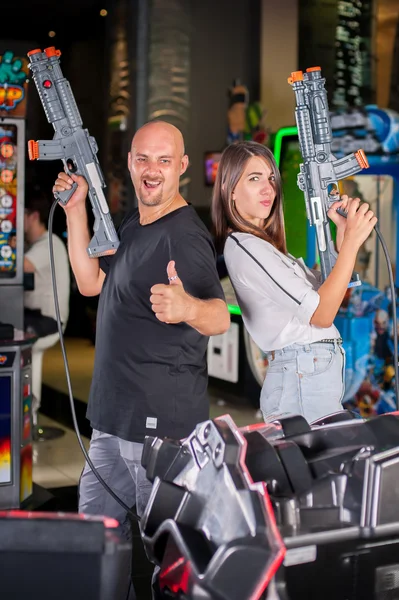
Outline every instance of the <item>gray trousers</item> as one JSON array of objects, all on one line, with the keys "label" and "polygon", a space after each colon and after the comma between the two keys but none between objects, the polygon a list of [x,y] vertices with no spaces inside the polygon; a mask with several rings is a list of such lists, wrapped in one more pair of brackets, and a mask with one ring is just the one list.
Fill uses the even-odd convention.
[{"label": "gray trousers", "polygon": [[[89,456],[100,475],[109,486],[130,508],[136,506],[137,515],[142,516],[150,495],[152,485],[146,478],[146,471],[141,465],[141,458],[144,444],[126,441],[112,435],[93,430],[89,451]],[[79,490],[79,512],[94,515],[102,515],[115,518],[121,525],[124,534],[127,540],[131,540],[131,530],[127,512],[112,497],[98,480],[87,463],[86,463],[80,479]],[[131,556],[123,569],[126,574],[126,593],[120,597],[124,599],[133,600],[136,598],[131,580]]]}]

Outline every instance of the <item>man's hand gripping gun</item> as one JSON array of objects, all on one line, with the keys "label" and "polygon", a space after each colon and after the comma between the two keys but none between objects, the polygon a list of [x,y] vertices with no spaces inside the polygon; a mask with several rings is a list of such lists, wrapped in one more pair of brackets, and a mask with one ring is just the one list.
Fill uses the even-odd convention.
[{"label": "man's hand gripping gun", "polygon": [[[320,66],[307,69],[305,73],[301,71],[293,72],[287,81],[292,86],[295,94],[296,102],[295,115],[301,152],[303,159],[298,176],[298,187],[304,192],[307,216],[311,225],[316,226],[316,234],[323,281],[329,276],[337,259],[337,255],[331,235],[327,212],[332,204],[339,200],[338,181],[354,174],[369,166],[368,161],[362,149],[358,151],[340,159],[336,159],[331,152],[332,136],[325,80],[322,76]],[[349,287],[361,285],[358,273],[353,273]],[[346,213],[338,209],[338,213],[346,217]]]},{"label": "man's hand gripping gun", "polygon": [[[97,157],[98,146],[93,136],[89,136],[88,130],[82,128],[82,120],[69,83],[63,76],[59,59],[61,52],[50,46],[43,51],[36,49],[29,52],[30,68],[49,123],[53,125],[55,132],[53,140],[28,141],[29,160],[50,160],[61,159],[67,173],[85,176],[89,186],[89,195],[95,219],[94,226],[94,234],[87,250],[89,256],[93,258],[116,253],[119,242],[103,190],[105,186],[104,178]],[[53,195],[65,206],[77,187],[75,182],[71,189]]]}]

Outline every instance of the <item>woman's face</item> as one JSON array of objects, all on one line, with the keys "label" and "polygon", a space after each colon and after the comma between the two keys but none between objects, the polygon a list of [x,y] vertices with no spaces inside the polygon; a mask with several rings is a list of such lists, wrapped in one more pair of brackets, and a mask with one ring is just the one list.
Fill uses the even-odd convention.
[{"label": "woman's face", "polygon": [[274,175],[267,161],[263,157],[255,156],[249,159],[247,163],[244,171],[232,195],[233,200],[236,208],[241,217],[252,224],[259,227],[263,227],[265,219],[269,217],[276,195],[274,184]]}]

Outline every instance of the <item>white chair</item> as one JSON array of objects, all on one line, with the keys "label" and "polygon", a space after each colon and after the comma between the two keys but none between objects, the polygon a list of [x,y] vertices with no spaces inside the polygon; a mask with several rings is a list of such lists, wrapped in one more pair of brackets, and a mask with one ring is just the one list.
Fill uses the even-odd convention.
[{"label": "white chair", "polygon": [[32,350],[32,422],[34,430],[34,436],[36,440],[54,439],[64,434],[63,430],[58,428],[38,428],[37,424],[38,418],[38,412],[41,405],[42,379],[42,369],[44,352],[56,344],[59,339],[59,332],[38,339],[33,345]]}]

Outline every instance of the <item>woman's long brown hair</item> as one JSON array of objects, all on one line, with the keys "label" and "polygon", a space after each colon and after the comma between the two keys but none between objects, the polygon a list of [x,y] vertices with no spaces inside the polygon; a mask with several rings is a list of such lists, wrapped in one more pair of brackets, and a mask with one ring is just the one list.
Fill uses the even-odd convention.
[{"label": "woman's long brown hair", "polygon": [[[223,151],[218,169],[212,197],[212,218],[216,247],[219,252],[223,252],[224,243],[230,231],[250,233],[269,242],[281,252],[287,254],[284,224],[281,177],[272,152],[266,147],[256,142],[244,141],[231,144]],[[253,225],[242,217],[238,212],[232,200],[232,195],[245,169],[248,160],[255,155],[264,158],[272,170],[274,177],[274,186],[276,194],[270,215],[266,220],[263,228]]]}]

